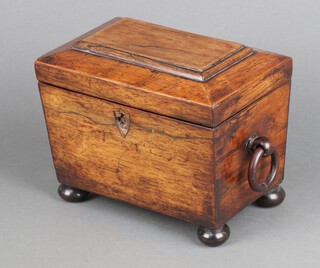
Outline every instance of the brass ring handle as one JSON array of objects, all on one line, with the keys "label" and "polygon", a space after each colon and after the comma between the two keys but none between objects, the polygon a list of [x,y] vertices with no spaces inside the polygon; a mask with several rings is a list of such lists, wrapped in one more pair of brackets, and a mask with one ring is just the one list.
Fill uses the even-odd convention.
[{"label": "brass ring handle", "polygon": [[[250,162],[248,174],[248,178],[249,184],[252,189],[257,192],[264,192],[268,190],[270,185],[274,180],[278,170],[279,164],[279,158],[277,150],[273,144],[272,144],[268,138],[264,137],[260,137],[255,134],[248,139],[247,144],[247,149],[249,153],[253,154],[252,158]],[[271,155],[271,165],[268,177],[263,183],[259,184],[256,179],[256,175],[258,163],[261,157],[267,157]]]}]

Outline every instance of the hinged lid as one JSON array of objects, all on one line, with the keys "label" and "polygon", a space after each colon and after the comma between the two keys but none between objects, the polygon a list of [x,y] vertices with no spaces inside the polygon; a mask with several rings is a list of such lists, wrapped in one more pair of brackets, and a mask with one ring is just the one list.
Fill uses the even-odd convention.
[{"label": "hinged lid", "polygon": [[90,96],[125,105],[149,112],[208,127],[215,127],[252,103],[291,79],[292,67],[292,62],[290,58],[285,56],[251,49],[240,44],[189,33],[126,18],[116,18],[48,53],[38,59],[35,64],[38,81]]},{"label": "hinged lid", "polygon": [[123,18],[113,22],[106,27],[95,33],[80,40],[73,45],[73,49],[122,61],[190,79],[198,81],[206,81],[218,73],[248,56],[252,53],[252,49],[241,44],[209,37],[198,35],[153,24],[128,18]]}]

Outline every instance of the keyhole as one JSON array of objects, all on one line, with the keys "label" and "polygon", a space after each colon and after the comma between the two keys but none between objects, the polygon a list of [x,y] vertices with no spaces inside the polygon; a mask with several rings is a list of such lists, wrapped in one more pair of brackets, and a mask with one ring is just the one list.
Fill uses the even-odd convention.
[{"label": "keyhole", "polygon": [[119,117],[118,116],[119,125],[124,128],[127,128],[127,124],[126,115],[122,113],[121,113]]},{"label": "keyhole", "polygon": [[114,116],[117,128],[121,135],[125,138],[129,130],[130,124],[130,116],[129,114],[125,114],[123,111],[119,110],[118,111],[114,111]]}]

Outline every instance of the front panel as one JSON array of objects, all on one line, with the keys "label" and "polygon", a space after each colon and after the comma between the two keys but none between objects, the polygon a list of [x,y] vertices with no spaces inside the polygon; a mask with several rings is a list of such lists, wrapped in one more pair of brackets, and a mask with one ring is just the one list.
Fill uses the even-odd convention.
[{"label": "front panel", "polygon": [[213,172],[214,168],[213,135],[212,129],[190,124],[87,96],[40,83],[40,88],[57,176],[60,182],[85,190],[124,201],[165,214],[208,226],[213,226],[214,188]]}]

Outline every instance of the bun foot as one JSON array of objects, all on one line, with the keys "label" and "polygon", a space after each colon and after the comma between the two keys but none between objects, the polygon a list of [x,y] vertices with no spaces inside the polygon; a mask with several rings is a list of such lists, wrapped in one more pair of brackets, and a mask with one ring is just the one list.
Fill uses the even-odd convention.
[{"label": "bun foot", "polygon": [[278,186],[278,187],[270,191],[266,194],[262,196],[254,202],[257,206],[269,208],[270,207],[274,207],[280,204],[284,201],[286,195],[284,189],[280,186]]},{"label": "bun foot", "polygon": [[58,189],[58,193],[63,200],[70,202],[82,202],[82,201],[86,200],[87,196],[88,196],[89,192],[72,187],[61,183]]},{"label": "bun foot", "polygon": [[213,229],[202,226],[198,227],[197,235],[200,241],[204,243],[206,245],[211,247],[215,247],[219,246],[228,240],[228,239],[230,235],[230,230],[227,224],[224,224],[223,226],[218,229]]}]

